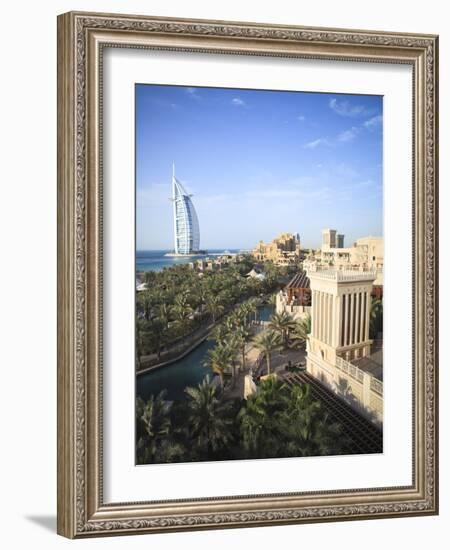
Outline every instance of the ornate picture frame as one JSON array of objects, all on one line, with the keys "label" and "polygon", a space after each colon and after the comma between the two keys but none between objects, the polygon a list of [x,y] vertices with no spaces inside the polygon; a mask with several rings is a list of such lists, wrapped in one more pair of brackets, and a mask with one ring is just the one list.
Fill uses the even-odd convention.
[{"label": "ornate picture frame", "polygon": [[[69,538],[174,531],[427,515],[438,514],[438,162],[438,37],[431,35],[298,27],[246,23],[71,12],[58,16],[58,533]],[[102,56],[105,47],[229,54],[403,64],[411,66],[413,77],[412,225],[413,245],[413,356],[412,481],[410,486],[332,490],[327,491],[154,501],[149,493],[147,502],[105,503],[103,497],[103,436],[102,385],[103,377],[102,332],[103,320],[102,207],[103,164],[102,151]]]}]

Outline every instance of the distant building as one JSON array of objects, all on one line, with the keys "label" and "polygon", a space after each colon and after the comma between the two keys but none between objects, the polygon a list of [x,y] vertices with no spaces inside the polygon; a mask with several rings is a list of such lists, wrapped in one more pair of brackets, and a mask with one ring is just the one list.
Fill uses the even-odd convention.
[{"label": "distant building", "polygon": [[336,248],[336,230],[332,229],[323,229],[322,232],[322,248]]},{"label": "distant building", "polygon": [[258,261],[271,261],[277,265],[290,265],[298,263],[300,259],[300,238],[298,234],[294,236],[292,233],[282,233],[270,243],[259,242],[252,252],[253,257]]},{"label": "distant building", "polygon": [[384,246],[383,237],[377,236],[368,236],[357,240],[354,245],[358,250],[360,255],[363,256],[368,268],[379,270],[383,270],[384,260]]},{"label": "distant building", "polygon": [[173,166],[172,187],[173,217],[174,217],[174,250],[176,255],[188,255],[198,253],[200,249],[200,232],[198,218],[193,204],[191,199],[192,195],[188,194],[182,185],[175,176],[175,169]]},{"label": "distant building", "polygon": [[373,271],[346,271],[325,269],[309,273],[311,293],[311,332],[307,345],[307,371],[360,412],[376,423],[381,425],[383,416],[383,384],[382,353],[373,347],[373,342],[369,337],[369,329],[372,287],[377,274]]},{"label": "distant building", "polygon": [[309,272],[319,269],[330,268],[341,270],[352,270],[363,271],[372,270],[376,272],[376,279],[374,285],[374,292],[378,295],[382,295],[384,258],[384,248],[383,237],[377,236],[369,236],[358,239],[352,246],[344,248],[344,234],[336,234],[336,230],[324,229],[322,232],[322,245],[320,251],[309,254],[303,263],[303,268]]}]

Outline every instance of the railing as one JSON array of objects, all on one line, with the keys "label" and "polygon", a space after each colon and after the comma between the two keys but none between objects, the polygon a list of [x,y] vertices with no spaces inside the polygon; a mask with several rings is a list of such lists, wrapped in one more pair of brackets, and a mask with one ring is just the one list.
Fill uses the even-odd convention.
[{"label": "railing", "polygon": [[370,379],[370,389],[381,396],[383,395],[383,383],[374,377],[370,374],[363,371],[354,365],[350,363],[344,359],[340,357],[336,357],[336,367],[344,372],[349,375],[356,380],[362,384],[364,380],[364,376],[368,376]]},{"label": "railing", "polygon": [[366,281],[372,281],[376,279],[376,271],[363,271],[341,270],[337,270],[327,269],[325,270],[310,271],[309,277],[313,279],[315,278],[317,279],[337,281],[341,282]]},{"label": "railing", "polygon": [[381,396],[383,395],[383,383],[381,382],[377,379],[373,377],[371,377],[370,383],[370,387],[372,391],[373,391]]},{"label": "railing", "polygon": [[359,368],[340,357],[336,357],[336,367],[353,377],[356,380],[361,383],[363,383],[364,377],[364,372]]}]

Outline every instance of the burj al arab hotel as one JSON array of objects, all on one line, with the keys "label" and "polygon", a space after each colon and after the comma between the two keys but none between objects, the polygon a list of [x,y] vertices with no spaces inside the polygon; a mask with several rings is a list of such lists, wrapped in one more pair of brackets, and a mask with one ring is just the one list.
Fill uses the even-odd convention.
[{"label": "burj al arab hotel", "polygon": [[200,233],[198,219],[193,203],[191,199],[192,195],[187,193],[182,185],[175,176],[175,167],[173,164],[172,185],[172,194],[174,225],[174,249],[175,255],[194,255],[199,253],[200,249]]}]

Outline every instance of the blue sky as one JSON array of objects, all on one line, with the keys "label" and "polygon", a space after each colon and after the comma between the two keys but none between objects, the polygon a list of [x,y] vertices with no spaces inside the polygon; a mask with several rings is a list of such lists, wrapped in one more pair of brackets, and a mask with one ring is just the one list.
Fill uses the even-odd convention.
[{"label": "blue sky", "polygon": [[136,243],[138,250],[173,248],[173,224],[170,198],[172,165],[175,161],[177,177],[191,193],[199,218],[202,248],[251,248],[261,239],[269,241],[282,232],[300,233],[303,247],[319,247],[322,228],[333,228],[345,234],[345,245],[349,245],[359,237],[382,234],[382,97],[355,95],[168,86],[137,84],[136,89]]}]

